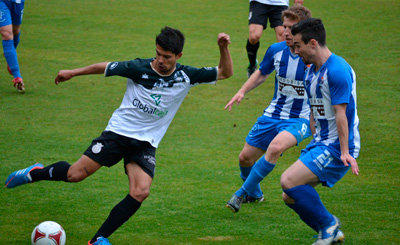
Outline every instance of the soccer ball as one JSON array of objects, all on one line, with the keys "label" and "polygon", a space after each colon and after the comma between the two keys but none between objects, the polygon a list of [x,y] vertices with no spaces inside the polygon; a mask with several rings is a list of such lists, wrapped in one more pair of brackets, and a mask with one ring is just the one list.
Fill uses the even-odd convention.
[{"label": "soccer ball", "polygon": [[62,226],[57,223],[53,221],[44,221],[35,227],[32,233],[31,237],[31,241],[32,245],[65,245],[66,239],[66,234]]}]

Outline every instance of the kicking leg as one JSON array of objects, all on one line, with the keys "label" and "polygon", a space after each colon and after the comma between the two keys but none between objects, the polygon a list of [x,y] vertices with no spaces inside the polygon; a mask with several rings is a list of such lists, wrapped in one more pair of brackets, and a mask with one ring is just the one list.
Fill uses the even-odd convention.
[{"label": "kicking leg", "polygon": [[29,167],[24,169],[18,170],[10,174],[5,183],[7,188],[12,188],[20,185],[38,181],[43,180],[61,181],[70,182],[78,182],[83,180],[98,170],[101,166],[100,164],[94,161],[88,157],[82,154],[82,157],[75,163],[71,166],[68,162],[62,161],[57,162],[46,167],[39,163],[37,163]]}]

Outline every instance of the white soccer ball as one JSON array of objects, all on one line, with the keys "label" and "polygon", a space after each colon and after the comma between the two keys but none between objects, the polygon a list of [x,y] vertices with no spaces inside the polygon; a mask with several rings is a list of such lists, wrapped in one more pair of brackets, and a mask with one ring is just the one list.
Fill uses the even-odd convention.
[{"label": "white soccer ball", "polygon": [[62,226],[57,223],[53,221],[44,221],[35,227],[32,233],[31,237],[31,241],[32,245],[65,245],[66,239],[66,234]]}]

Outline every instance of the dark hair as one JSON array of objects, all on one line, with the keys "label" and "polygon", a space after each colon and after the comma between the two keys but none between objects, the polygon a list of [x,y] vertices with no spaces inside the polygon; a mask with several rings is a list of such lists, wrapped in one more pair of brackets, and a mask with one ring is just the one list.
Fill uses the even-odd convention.
[{"label": "dark hair", "polygon": [[182,52],[184,44],[185,38],[183,34],[178,30],[167,26],[165,26],[162,30],[161,28],[161,32],[156,38],[156,45],[162,46],[161,47],[165,50],[170,51],[176,55]]},{"label": "dark hair", "polygon": [[326,44],[326,34],[324,26],[321,19],[312,18],[301,21],[293,26],[291,30],[293,36],[297,34],[301,34],[302,36],[302,41],[306,44],[312,39],[313,39],[317,40],[320,46],[325,46]]},{"label": "dark hair", "polygon": [[294,4],[294,5],[290,7],[282,12],[282,22],[285,17],[288,19],[296,21],[301,21],[306,19],[311,18],[311,11],[302,5],[298,4]]}]

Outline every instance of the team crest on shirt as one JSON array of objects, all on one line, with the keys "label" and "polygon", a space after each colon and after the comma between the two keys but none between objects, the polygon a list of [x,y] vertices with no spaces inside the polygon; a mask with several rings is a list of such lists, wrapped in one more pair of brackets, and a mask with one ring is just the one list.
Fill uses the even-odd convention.
[{"label": "team crest on shirt", "polygon": [[95,154],[97,154],[101,152],[102,148],[104,145],[99,142],[97,143],[96,144],[92,146],[92,152]]},{"label": "team crest on shirt", "polygon": [[141,75],[143,76],[140,78],[144,79],[148,79],[149,77],[146,73]]}]

